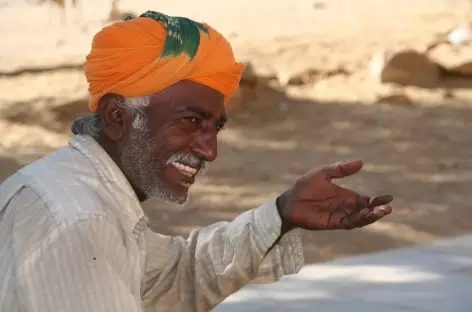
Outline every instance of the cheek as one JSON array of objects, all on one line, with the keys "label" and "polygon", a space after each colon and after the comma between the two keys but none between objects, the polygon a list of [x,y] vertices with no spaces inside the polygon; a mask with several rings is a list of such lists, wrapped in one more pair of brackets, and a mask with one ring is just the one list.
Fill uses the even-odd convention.
[{"label": "cheek", "polygon": [[183,149],[191,145],[192,139],[192,135],[185,131],[184,131],[178,127],[169,127],[161,130],[155,137],[156,141],[160,145],[161,148],[165,149],[169,152],[176,150]]}]

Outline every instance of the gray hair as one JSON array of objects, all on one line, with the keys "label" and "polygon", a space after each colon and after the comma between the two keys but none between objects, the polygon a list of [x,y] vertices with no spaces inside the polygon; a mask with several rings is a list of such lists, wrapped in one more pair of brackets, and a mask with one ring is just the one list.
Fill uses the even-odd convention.
[{"label": "gray hair", "polygon": [[[117,104],[121,109],[130,112],[133,116],[133,120],[132,124],[134,129],[145,131],[148,131],[147,116],[144,110],[149,104],[149,96],[130,98],[125,98],[117,96],[116,98]],[[77,118],[73,123],[71,129],[73,134],[89,135],[95,138],[99,137],[103,128],[98,113],[93,113]]]}]

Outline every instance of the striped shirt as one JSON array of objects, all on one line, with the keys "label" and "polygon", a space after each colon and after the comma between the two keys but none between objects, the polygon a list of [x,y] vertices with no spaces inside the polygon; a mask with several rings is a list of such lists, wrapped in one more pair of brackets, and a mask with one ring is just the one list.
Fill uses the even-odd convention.
[{"label": "striped shirt", "polygon": [[142,208],[126,178],[109,156],[92,137],[75,135],[67,146],[23,168],[0,185],[0,312],[115,312],[208,311],[243,286],[250,283],[272,283],[285,275],[297,273],[303,264],[303,253],[298,230],[292,230],[279,240],[281,221],[273,200],[259,207],[245,212],[231,222],[221,222],[193,231],[187,239],[162,235],[151,231]]}]

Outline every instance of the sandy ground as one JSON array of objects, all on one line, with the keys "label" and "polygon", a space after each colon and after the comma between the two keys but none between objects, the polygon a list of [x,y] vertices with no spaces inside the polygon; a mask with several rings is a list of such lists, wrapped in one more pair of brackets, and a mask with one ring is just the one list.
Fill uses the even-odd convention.
[{"label": "sandy ground", "polygon": [[[309,169],[340,160],[359,158],[365,161],[364,172],[340,182],[368,194],[389,193],[395,196],[395,213],[377,224],[351,232],[304,232],[304,243],[308,262],[432,241],[444,237],[470,233],[472,226],[469,192],[472,179],[472,92],[466,88],[447,88],[423,89],[412,87],[400,89],[412,99],[415,105],[388,105],[375,103],[378,94],[392,91],[392,86],[382,86],[368,75],[369,59],[374,52],[384,48],[404,48],[423,49],[435,36],[465,22],[468,10],[467,1],[449,0],[407,0],[258,1],[257,5],[247,0],[229,2],[202,0],[197,2],[170,1],[157,4],[151,1],[121,2],[122,9],[141,12],[149,8],[208,21],[231,39],[239,59],[251,62],[258,74],[269,78],[260,81],[256,91],[243,92],[243,104],[233,112],[229,127],[221,134],[219,158],[205,176],[200,178],[192,190],[192,200],[183,208],[152,202],[146,203],[156,231],[184,236],[193,228],[231,219],[243,211],[258,206],[270,197],[275,196]],[[0,28],[3,44],[0,48],[0,178],[5,178],[20,166],[41,156],[68,141],[70,121],[78,114],[86,112],[86,86],[80,66],[89,48],[91,36],[101,25],[97,20],[105,13],[107,5],[90,10],[96,20],[67,29],[57,27],[61,20],[61,11],[44,4],[35,7],[17,1],[0,1]],[[312,78],[301,85],[285,85],[296,75],[304,72]]]}]

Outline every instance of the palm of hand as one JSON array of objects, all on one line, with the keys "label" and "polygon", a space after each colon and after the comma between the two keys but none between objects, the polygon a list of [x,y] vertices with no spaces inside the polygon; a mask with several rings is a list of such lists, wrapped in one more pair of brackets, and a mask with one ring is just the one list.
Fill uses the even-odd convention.
[{"label": "palm of hand", "polygon": [[298,227],[311,230],[350,229],[357,227],[361,227],[372,223],[390,213],[392,209],[388,204],[392,201],[392,197],[388,195],[379,196],[372,199],[367,196],[362,196],[351,190],[338,186],[330,181],[334,178],[340,178],[354,173],[360,170],[362,166],[362,162],[354,162],[344,164],[334,165],[308,174],[297,181],[295,185],[281,196],[279,201],[280,205],[279,209],[282,219],[293,227]]}]

